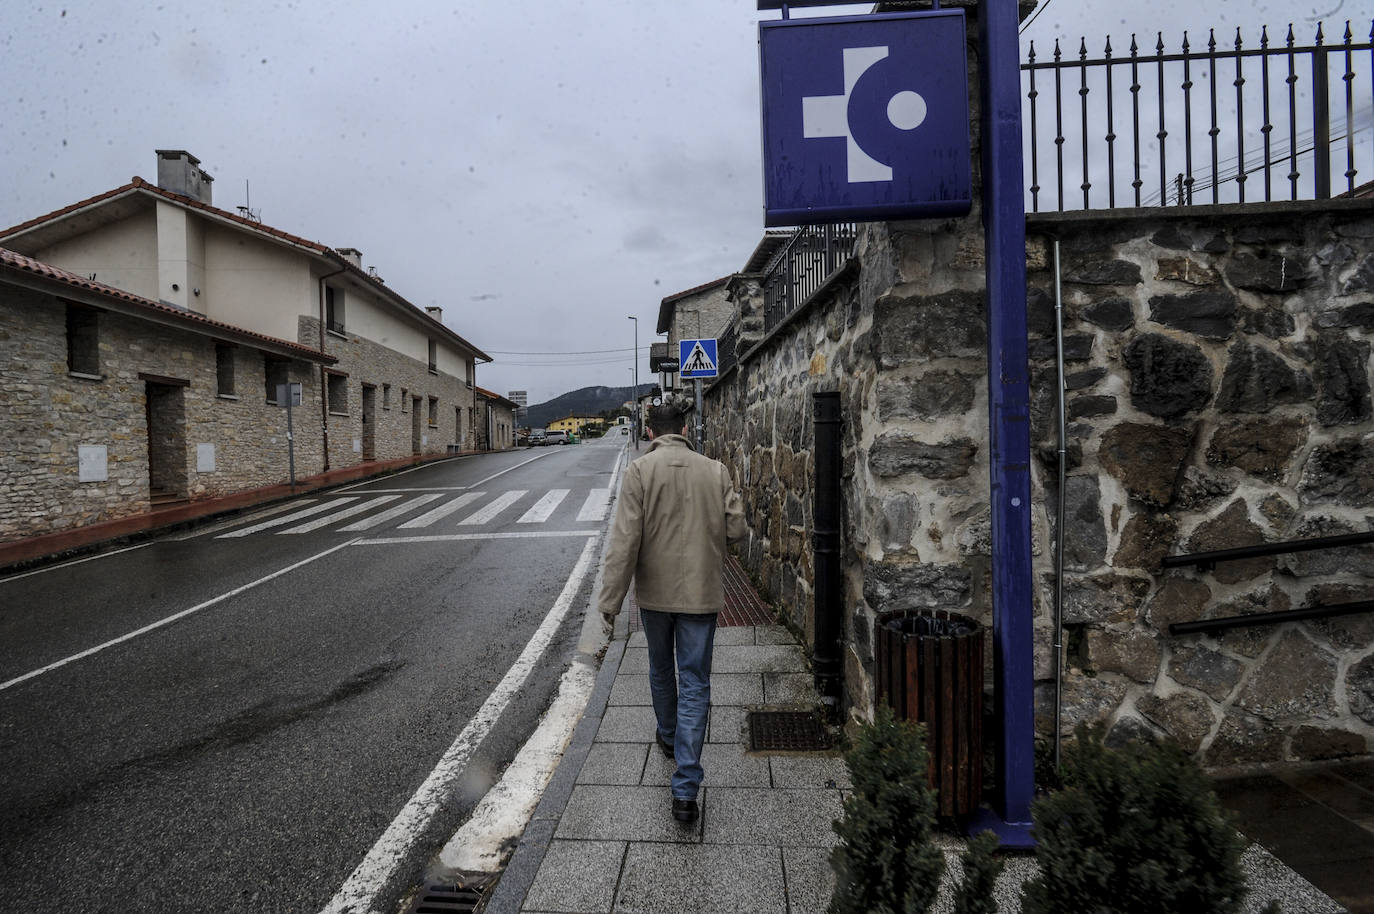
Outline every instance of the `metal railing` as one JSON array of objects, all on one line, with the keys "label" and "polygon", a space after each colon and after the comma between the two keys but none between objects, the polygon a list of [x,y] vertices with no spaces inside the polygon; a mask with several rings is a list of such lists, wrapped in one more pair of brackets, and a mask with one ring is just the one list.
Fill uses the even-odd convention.
[{"label": "metal railing", "polygon": [[[1320,22],[1312,46],[1297,46],[1291,24],[1282,47],[1271,47],[1266,26],[1256,47],[1246,48],[1238,28],[1230,48],[1219,44],[1213,30],[1203,50],[1194,48],[1185,31],[1180,53],[1166,53],[1161,31],[1152,53],[1142,52],[1133,34],[1128,56],[1115,58],[1109,37],[1102,57],[1090,59],[1085,39],[1075,59],[1065,59],[1057,40],[1051,60],[1038,60],[1033,41],[1023,70],[1030,211],[1040,211],[1042,189],[1053,195],[1057,210],[1077,209],[1079,200],[1066,201],[1066,183],[1079,179],[1082,209],[1243,202],[1261,197],[1246,181],[1262,179],[1262,200],[1326,199],[1333,194],[1333,172],[1345,178],[1335,183],[1336,192],[1355,193],[1358,161],[1374,166],[1374,23],[1368,40],[1356,44],[1347,20],[1342,43],[1328,45]],[[1054,137],[1041,136],[1041,93],[1053,91]],[[1042,159],[1054,162],[1053,185],[1042,188]],[[1122,108],[1129,108],[1128,135],[1119,137],[1117,120]],[[1065,112],[1065,91],[1079,95],[1078,110]]]},{"label": "metal railing", "polygon": [[737,313],[727,327],[719,334],[717,346],[717,363],[718,376],[722,376],[737,364],[738,357],[737,349],[739,338],[739,317]]},{"label": "metal railing", "polygon": [[833,224],[804,226],[798,229],[774,255],[765,267],[763,285],[765,333],[771,331],[810,299],[836,271],[847,263],[853,252],[857,235],[857,223],[837,223]]}]

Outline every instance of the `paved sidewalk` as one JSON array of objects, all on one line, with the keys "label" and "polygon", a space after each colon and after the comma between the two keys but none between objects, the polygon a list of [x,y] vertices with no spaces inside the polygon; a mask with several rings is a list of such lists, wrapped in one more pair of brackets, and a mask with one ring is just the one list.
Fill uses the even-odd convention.
[{"label": "paved sidewalk", "polygon": [[830,825],[840,814],[848,775],[839,753],[747,753],[746,716],[749,709],[811,709],[817,705],[810,672],[791,633],[777,625],[722,625],[717,632],[712,681],[712,705],[703,760],[706,776],[700,795],[702,817],[690,826],[678,824],[669,814],[671,762],[653,745],[654,723],[647,682],[648,658],[642,633],[619,632],[607,651],[599,681],[570,748],[484,911],[527,914],[641,912],[800,914],[825,910],[832,886],[827,854],[836,839]]}]

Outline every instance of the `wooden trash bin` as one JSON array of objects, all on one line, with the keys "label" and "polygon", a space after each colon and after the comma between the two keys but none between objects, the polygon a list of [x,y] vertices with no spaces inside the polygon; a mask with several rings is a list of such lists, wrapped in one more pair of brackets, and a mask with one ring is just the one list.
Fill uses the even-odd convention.
[{"label": "wooden trash bin", "polygon": [[925,724],[931,786],[938,791],[938,813],[943,816],[964,816],[977,811],[981,800],[982,752],[983,627],[970,617],[944,610],[907,610],[880,614],[876,630],[875,658],[877,699],[887,703],[897,717]]}]

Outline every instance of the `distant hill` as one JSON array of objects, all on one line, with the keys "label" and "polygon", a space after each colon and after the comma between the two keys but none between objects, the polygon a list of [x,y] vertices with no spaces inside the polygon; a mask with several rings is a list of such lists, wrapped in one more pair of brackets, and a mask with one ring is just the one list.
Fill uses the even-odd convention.
[{"label": "distant hill", "polygon": [[[529,406],[525,424],[535,428],[547,427],[550,422],[570,414],[591,416],[623,405],[632,399],[634,389],[630,386],[620,387],[594,386],[568,392],[543,403]],[[649,385],[641,384],[641,393],[648,393]]]}]

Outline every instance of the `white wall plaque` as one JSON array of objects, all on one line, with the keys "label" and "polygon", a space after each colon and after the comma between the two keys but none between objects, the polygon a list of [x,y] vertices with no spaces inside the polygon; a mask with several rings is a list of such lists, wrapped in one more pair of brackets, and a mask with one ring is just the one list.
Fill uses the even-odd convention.
[{"label": "white wall plaque", "polygon": [[216,462],[215,445],[212,443],[199,443],[197,446],[197,472],[202,473],[210,473],[216,471]]},{"label": "white wall plaque", "polygon": [[354,453],[361,453],[361,440],[356,438],[352,440],[352,448]]},{"label": "white wall plaque", "polygon": [[79,445],[78,450],[79,482],[95,482],[106,481],[108,477],[107,464],[108,466],[107,446],[101,445]]}]

